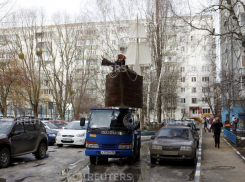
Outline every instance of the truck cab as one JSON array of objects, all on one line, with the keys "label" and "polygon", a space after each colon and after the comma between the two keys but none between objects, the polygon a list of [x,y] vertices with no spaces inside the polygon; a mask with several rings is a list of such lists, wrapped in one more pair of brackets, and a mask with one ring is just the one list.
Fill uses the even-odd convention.
[{"label": "truck cab", "polygon": [[[108,161],[108,158],[127,158],[128,162],[131,163],[140,158],[141,136],[141,132],[139,128],[140,123],[133,109],[121,109],[91,109],[90,117],[88,123],[87,133],[86,140],[86,147],[85,154],[90,157],[90,162],[93,164],[97,163],[97,160],[104,160]],[[85,124],[85,118],[81,118],[80,121],[81,126]]]}]

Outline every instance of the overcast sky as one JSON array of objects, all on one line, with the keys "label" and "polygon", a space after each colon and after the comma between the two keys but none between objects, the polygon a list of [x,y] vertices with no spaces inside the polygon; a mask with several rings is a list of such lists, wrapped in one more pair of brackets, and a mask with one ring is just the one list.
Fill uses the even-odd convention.
[{"label": "overcast sky", "polygon": [[83,1],[81,0],[17,0],[16,7],[34,8],[44,8],[47,12],[48,13],[53,13],[57,11],[66,11],[70,13],[78,13],[82,4]]},{"label": "overcast sky", "polygon": [[16,1],[15,8],[16,9],[18,9],[22,7],[25,8],[43,8],[46,12],[48,15],[52,15],[54,13],[58,11],[65,11],[70,14],[78,14],[82,6],[84,6],[86,2],[86,0],[14,0]]}]

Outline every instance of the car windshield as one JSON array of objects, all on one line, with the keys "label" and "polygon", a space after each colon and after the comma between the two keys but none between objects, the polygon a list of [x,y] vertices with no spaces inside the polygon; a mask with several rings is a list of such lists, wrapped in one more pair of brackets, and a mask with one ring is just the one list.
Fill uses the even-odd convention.
[{"label": "car windshield", "polygon": [[0,132],[1,134],[5,134],[9,133],[9,132],[12,127],[14,123],[14,121],[7,120],[9,121],[3,120],[1,118],[0,123]]},{"label": "car windshield", "polygon": [[66,123],[59,121],[52,121],[50,122],[58,127],[62,127],[68,125]]},{"label": "car windshield", "polygon": [[[128,129],[124,126],[127,124],[130,126],[131,122],[132,124],[132,119],[131,119],[128,111],[126,110],[95,110],[97,111],[92,111],[91,115],[89,128],[98,128],[103,129],[101,128],[116,129]],[[124,117],[128,115],[129,117]],[[127,121],[125,121],[125,118],[126,118]]]},{"label": "car windshield", "polygon": [[161,130],[160,130],[159,134],[156,136],[159,138],[163,137],[170,138],[176,138],[174,137],[183,138],[189,138],[190,134],[189,135],[189,130],[185,128],[165,128]]},{"label": "car windshield", "polygon": [[80,126],[80,122],[73,122],[69,123],[68,125],[66,125],[65,129],[76,130],[82,130],[87,129],[88,124],[86,123],[85,122],[85,126]]},{"label": "car windshield", "polygon": [[42,122],[51,129],[60,129],[58,127],[51,123],[52,122],[46,121],[48,122]]}]

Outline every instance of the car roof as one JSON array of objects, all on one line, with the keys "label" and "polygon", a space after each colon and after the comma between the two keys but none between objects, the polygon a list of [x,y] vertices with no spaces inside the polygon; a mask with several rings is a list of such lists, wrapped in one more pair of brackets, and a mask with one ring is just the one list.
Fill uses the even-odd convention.
[{"label": "car roof", "polygon": [[[73,120],[75,121],[70,121],[73,122],[80,122],[80,120]],[[88,123],[88,121],[85,121],[85,123]]]},{"label": "car roof", "polygon": [[15,119],[16,118],[5,117],[1,117],[0,120],[1,122],[1,120],[8,121],[14,121]]},{"label": "car roof", "polygon": [[165,127],[160,128],[162,129],[166,128],[170,128],[177,129],[175,128],[184,129],[190,129],[190,127],[184,126],[167,126]]}]

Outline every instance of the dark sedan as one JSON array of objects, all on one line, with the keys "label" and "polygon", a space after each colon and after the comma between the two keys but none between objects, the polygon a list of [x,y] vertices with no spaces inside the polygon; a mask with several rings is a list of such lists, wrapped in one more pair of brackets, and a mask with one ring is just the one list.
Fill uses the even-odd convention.
[{"label": "dark sedan", "polygon": [[46,129],[46,131],[48,138],[48,144],[50,145],[54,145],[55,141],[56,143],[56,138],[58,131],[50,129]]},{"label": "dark sedan", "polygon": [[196,164],[197,160],[197,143],[195,139],[194,140],[194,135],[191,129],[192,128],[181,126],[167,126],[169,127],[164,127],[159,131],[157,135],[151,138],[155,140],[152,143],[150,151],[151,161],[154,165],[158,160],[191,160],[193,164]]}]

